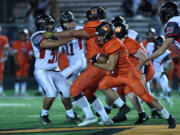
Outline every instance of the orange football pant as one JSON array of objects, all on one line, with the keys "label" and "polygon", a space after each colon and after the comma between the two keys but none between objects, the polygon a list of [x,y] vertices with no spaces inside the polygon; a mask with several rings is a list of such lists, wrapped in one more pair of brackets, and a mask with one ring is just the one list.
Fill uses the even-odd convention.
[{"label": "orange football pant", "polygon": [[101,82],[99,84],[99,89],[102,90],[106,88],[121,87],[123,87],[120,85],[125,85],[130,88],[125,88],[131,90],[133,92],[138,96],[145,102],[150,103],[154,100],[154,97],[153,97],[148,93],[141,80],[138,74],[134,68],[130,69],[127,73],[123,74],[115,75],[117,74],[109,75],[103,78]]},{"label": "orange football pant", "polygon": [[0,62],[0,80],[4,79],[3,78],[4,70],[4,63]]},{"label": "orange football pant", "polygon": [[98,87],[98,83],[110,72],[101,69],[94,66],[90,63],[88,63],[87,69],[78,77],[72,85],[70,89],[71,96],[74,98],[76,96],[82,93],[83,91],[84,93],[84,94],[87,98],[87,99],[91,98],[94,94]]},{"label": "orange football pant", "polygon": [[16,71],[16,77],[22,77],[26,78],[28,76],[29,70],[29,64],[23,64],[19,65],[19,70]]}]

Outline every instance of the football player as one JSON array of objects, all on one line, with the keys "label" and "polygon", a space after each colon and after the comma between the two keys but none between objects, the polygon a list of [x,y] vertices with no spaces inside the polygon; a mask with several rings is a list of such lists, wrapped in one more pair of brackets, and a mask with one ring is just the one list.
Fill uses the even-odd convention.
[{"label": "football player", "polygon": [[6,36],[2,35],[2,28],[0,25],[0,96],[5,96],[5,94],[3,90],[3,81],[4,67],[4,62],[8,59],[6,58],[8,57],[4,56],[3,51],[3,49],[7,50],[8,52],[12,52],[12,50],[10,46],[9,47],[8,38]]},{"label": "football player", "polygon": [[161,55],[169,48],[172,43],[174,43],[173,45],[176,49],[176,51],[180,52],[179,35],[179,30],[180,16],[178,16],[178,7],[176,3],[172,2],[166,2],[160,7],[160,11],[159,16],[162,23],[165,24],[165,39],[161,47],[155,51],[152,55],[148,57],[144,60],[143,59],[139,65],[138,64],[138,69],[140,69],[146,62],[155,58]]},{"label": "football player", "polygon": [[[68,67],[62,70],[61,69],[63,76],[65,76],[71,83],[72,84],[77,77],[79,73],[83,71],[86,67],[86,61],[84,47],[85,47],[84,44],[83,40],[77,39],[73,39],[72,41],[63,46],[63,50],[64,50],[67,56],[69,63]],[[73,13],[69,11],[65,11],[67,12],[62,12],[60,17],[60,21],[61,27],[57,28],[56,27],[56,31],[61,32],[59,31],[67,30],[71,29],[76,30],[82,29],[82,27],[75,24],[75,21]]]},{"label": "football player", "polygon": [[56,39],[58,38],[50,39],[48,39],[44,37],[43,33],[46,31],[53,31],[54,29],[54,23],[55,23],[51,16],[47,15],[40,15],[42,16],[38,16],[35,20],[35,25],[37,29],[37,33],[36,31],[30,38],[32,45],[35,57],[35,67],[34,74],[36,79],[38,83],[43,89],[45,92],[46,96],[44,97],[42,111],[40,115],[40,121],[44,124],[46,125],[51,123],[51,122],[48,117],[48,112],[56,96],[56,93],[59,92],[62,96],[61,100],[64,105],[66,111],[66,115],[67,119],[75,122],[79,122],[79,120],[73,110],[70,98],[70,94],[69,85],[67,82],[66,78],[62,75],[60,71],[56,71],[58,64],[57,60],[58,48],[59,46],[67,43],[71,41],[73,39],[71,38]]},{"label": "football player", "polygon": [[[154,78],[159,84],[162,90],[162,94],[161,95],[162,99],[166,102],[168,106],[172,106],[173,104],[173,103],[168,97],[168,95],[172,95],[169,93],[171,93],[171,89],[168,85],[168,79],[166,75],[163,67],[163,63],[168,61],[169,59],[170,61],[170,52],[171,51],[167,50],[160,56],[156,57],[153,61],[153,65],[155,69],[155,73]],[[155,42],[154,51],[155,51],[160,48],[164,40],[164,36],[160,35],[162,36],[157,36],[155,40]]]},{"label": "football player", "polygon": [[[103,106],[99,99],[94,95],[95,91],[97,90],[98,82],[109,73],[109,72],[93,66],[90,60],[95,58],[97,57],[93,57],[95,54],[100,53],[100,49],[95,42],[94,35],[96,28],[105,18],[105,12],[103,8],[99,7],[92,7],[86,12],[86,16],[88,20],[83,29],[77,30],[73,30],[65,31],[58,33],[47,33],[46,36],[69,37],[83,38],[86,39],[86,48],[88,65],[86,70],[76,79],[71,88],[71,96],[75,99],[77,104],[81,107],[86,116],[86,118],[83,122],[79,124],[79,126],[86,125],[97,120],[95,118],[86,101],[85,102],[86,99],[82,94],[83,91],[89,101],[96,112],[98,112],[102,119],[103,120],[99,123],[102,124],[112,124],[112,122],[109,117],[105,111]],[[130,109],[119,97],[115,91],[111,90],[107,91],[103,91],[104,94],[111,97],[113,102],[119,107],[119,112],[117,113],[117,117],[119,118],[124,116],[124,115],[130,111]]]},{"label": "football player", "polygon": [[[129,55],[129,59],[133,64],[136,67],[138,64],[138,60],[143,56],[145,57],[146,55],[143,49],[140,44],[135,40],[131,38],[128,37],[128,25],[123,22],[119,21],[116,16],[116,18],[112,20],[113,25],[115,26],[115,30],[116,36],[117,37],[122,41],[127,49]],[[122,87],[117,88],[117,93],[122,96],[125,95],[129,98],[137,110],[139,115],[139,119],[135,122],[135,124],[139,124],[144,122],[149,119],[148,115],[146,114],[141,106],[141,105],[136,95],[132,92],[131,88],[129,88],[126,86]],[[138,73],[141,78],[141,71],[138,72]],[[108,110],[108,106],[106,106],[106,110]],[[144,54],[141,54],[142,53]]]},{"label": "football player", "polygon": [[14,87],[15,89],[15,96],[18,96],[19,92],[20,87],[21,89],[21,95],[24,96],[28,96],[26,92],[27,83],[26,80],[28,76],[30,63],[29,63],[31,55],[32,55],[32,47],[30,41],[28,40],[28,36],[27,29],[23,29],[18,32],[18,40],[14,41],[12,44],[12,45],[14,52],[14,59],[16,74],[16,79]]},{"label": "football player", "polygon": [[106,76],[100,81],[99,86],[98,84],[100,90],[104,89],[109,90],[109,88],[115,87],[119,87],[122,85],[126,85],[131,88],[134,93],[138,96],[145,102],[151,105],[159,110],[167,121],[168,121],[169,127],[170,128],[175,128],[176,126],[175,118],[171,115],[169,113],[159,102],[159,101],[149,94],[145,88],[136,70],[128,58],[128,54],[126,49],[123,44],[118,38],[114,37],[115,33],[114,28],[112,24],[106,22],[102,22],[96,29],[96,36],[95,40],[97,43],[101,48],[102,53],[106,54],[109,58],[107,63],[102,64],[94,62],[93,65],[102,69],[110,71],[114,71],[114,73]]}]

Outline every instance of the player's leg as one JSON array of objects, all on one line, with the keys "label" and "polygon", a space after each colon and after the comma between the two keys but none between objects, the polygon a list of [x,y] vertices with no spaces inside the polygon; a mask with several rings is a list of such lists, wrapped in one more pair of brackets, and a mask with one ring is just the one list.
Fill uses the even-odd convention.
[{"label": "player's leg", "polygon": [[66,112],[66,116],[68,121],[73,122],[79,123],[80,121],[80,120],[77,116],[72,107],[72,105],[70,95],[70,87],[66,79],[61,73],[62,72],[51,72],[51,77],[52,75],[53,80],[58,92],[60,93],[62,97],[61,96],[61,100],[65,108]]},{"label": "player's leg", "polygon": [[36,79],[38,83],[43,89],[45,92],[46,96],[44,97],[42,110],[40,115],[40,119],[41,123],[45,125],[50,124],[51,124],[51,122],[48,117],[48,113],[54,100],[56,96],[56,87],[55,87],[52,79],[49,73],[50,71],[39,70],[35,69],[34,74]]},{"label": "player's leg", "polygon": [[16,71],[16,78],[14,86],[15,94],[13,95],[18,96],[20,89],[22,77],[22,66],[19,66],[18,70],[17,68]]},{"label": "player's leg", "polygon": [[117,114],[113,119],[114,122],[117,122],[125,116],[125,114],[129,112],[130,110],[130,109],[118,95],[118,94],[111,88],[121,86],[122,83],[121,83],[120,79],[116,79],[118,78],[113,76],[109,75],[105,77],[104,77],[102,81],[100,82],[98,88],[99,86],[100,91],[101,89],[102,91],[112,102],[114,104],[119,108],[119,110]]},{"label": "player's leg", "polygon": [[[161,111],[162,114],[164,118],[168,121],[169,127],[170,128],[174,128],[176,127],[175,118],[172,117],[172,115],[170,115],[168,111],[161,105],[159,101],[150,95],[145,88],[142,82],[138,76],[136,72],[132,72],[131,70],[131,74],[130,72],[127,78],[127,76],[122,78],[122,81],[130,87],[131,87],[131,88],[136,95],[140,97],[143,101],[148,103],[149,104],[150,104],[159,111]],[[130,83],[129,83],[126,81],[130,81]]]},{"label": "player's leg", "polygon": [[97,83],[95,82],[101,78],[98,75],[100,69],[93,66],[89,64],[86,70],[79,76],[78,77],[74,82],[71,87],[70,91],[71,95],[74,99],[75,100],[77,105],[81,108],[85,115],[85,120],[83,122],[79,124],[79,126],[83,126],[97,121],[97,117],[96,119],[91,109],[90,108],[87,98],[82,94],[83,91],[88,89],[93,85]]},{"label": "player's leg", "polygon": [[171,90],[168,85],[168,80],[166,76],[166,75],[163,74],[163,76],[161,72],[157,72],[155,78],[158,83],[159,83],[162,90],[161,97],[167,104],[168,106],[172,106],[173,104],[173,103],[168,97],[168,93],[172,92],[171,91]]},{"label": "player's leg", "polygon": [[0,96],[6,96],[3,90],[3,81],[4,67],[4,63],[0,63]]},{"label": "player's leg", "polygon": [[91,106],[98,114],[98,116],[100,116],[102,120],[102,121],[98,123],[101,125],[110,125],[114,123],[112,121],[106,112],[103,105],[101,101],[98,97],[95,96],[95,93],[97,89],[97,85],[94,85],[92,88],[85,91],[84,90],[84,95],[86,96],[88,100],[91,105]]},{"label": "player's leg", "polygon": [[21,88],[21,95],[24,96],[28,96],[27,91],[26,93],[27,87],[27,79],[29,71],[29,64],[24,64],[22,68],[23,68],[22,73],[22,75],[23,79],[22,77]]}]

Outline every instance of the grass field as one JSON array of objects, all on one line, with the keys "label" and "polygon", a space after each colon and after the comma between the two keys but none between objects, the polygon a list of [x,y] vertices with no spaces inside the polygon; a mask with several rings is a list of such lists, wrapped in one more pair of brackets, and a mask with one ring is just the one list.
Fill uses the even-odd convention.
[{"label": "grass field", "polygon": [[[163,120],[155,119],[151,119],[143,124],[145,126],[134,126],[133,122],[134,123],[137,119],[137,112],[129,101],[127,101],[129,106],[131,107],[131,112],[127,114],[128,121],[116,124],[112,126],[101,127],[97,124],[93,124],[88,126],[79,128],[76,124],[66,122],[66,119],[64,109],[60,101],[60,97],[57,97],[49,113],[50,118],[53,125],[47,126],[42,125],[39,121],[39,116],[41,111],[42,101],[43,97],[34,97],[35,90],[28,90],[29,97],[13,97],[13,90],[8,90],[4,92],[8,95],[5,97],[0,97],[0,135],[11,134],[24,134],[42,135],[40,134],[47,135],[80,135],[78,134],[85,135],[97,135],[124,134],[129,135],[133,134],[142,135],[140,134],[147,135],[155,135],[162,135],[160,134],[167,135],[176,135],[180,134],[180,127],[178,124],[176,129],[168,129],[167,121]],[[176,117],[176,121],[180,124],[180,96],[177,92],[173,92],[172,98],[171,98],[174,103],[173,107],[169,107],[161,100],[162,103],[169,111],[172,114]],[[81,118],[83,115],[80,109],[76,106],[75,110],[78,114]],[[143,103],[144,110],[150,115],[150,111],[148,107]],[[103,95],[99,92],[96,93],[104,103],[104,99]],[[112,117],[116,115],[117,109],[113,109],[112,113],[109,115]],[[156,126],[150,126],[154,124]]]}]

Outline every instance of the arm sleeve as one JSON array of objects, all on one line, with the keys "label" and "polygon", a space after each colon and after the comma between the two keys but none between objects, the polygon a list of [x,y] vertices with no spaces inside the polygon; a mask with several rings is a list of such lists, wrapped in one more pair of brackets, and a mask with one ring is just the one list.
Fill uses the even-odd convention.
[{"label": "arm sleeve", "polygon": [[99,22],[95,21],[91,21],[87,23],[86,23],[83,29],[89,34],[92,36],[94,36],[95,31],[96,33],[96,27],[101,23]]},{"label": "arm sleeve", "polygon": [[170,38],[177,39],[179,35],[180,31],[180,29],[177,23],[175,22],[171,22],[167,23],[167,24],[165,28],[165,32],[166,38]]},{"label": "arm sleeve", "polygon": [[38,34],[33,36],[31,40],[31,44],[32,43],[34,44],[32,45],[39,46],[42,41],[45,40],[45,39],[42,33],[40,33]]},{"label": "arm sleeve", "polygon": [[137,52],[139,48],[141,48],[138,42],[136,41],[132,42],[130,42],[128,43],[128,47],[127,47],[129,55],[133,55]]},{"label": "arm sleeve", "polygon": [[121,47],[122,46],[117,43],[113,43],[109,45],[105,48],[105,53],[108,55],[116,54],[120,52],[121,48]]}]

